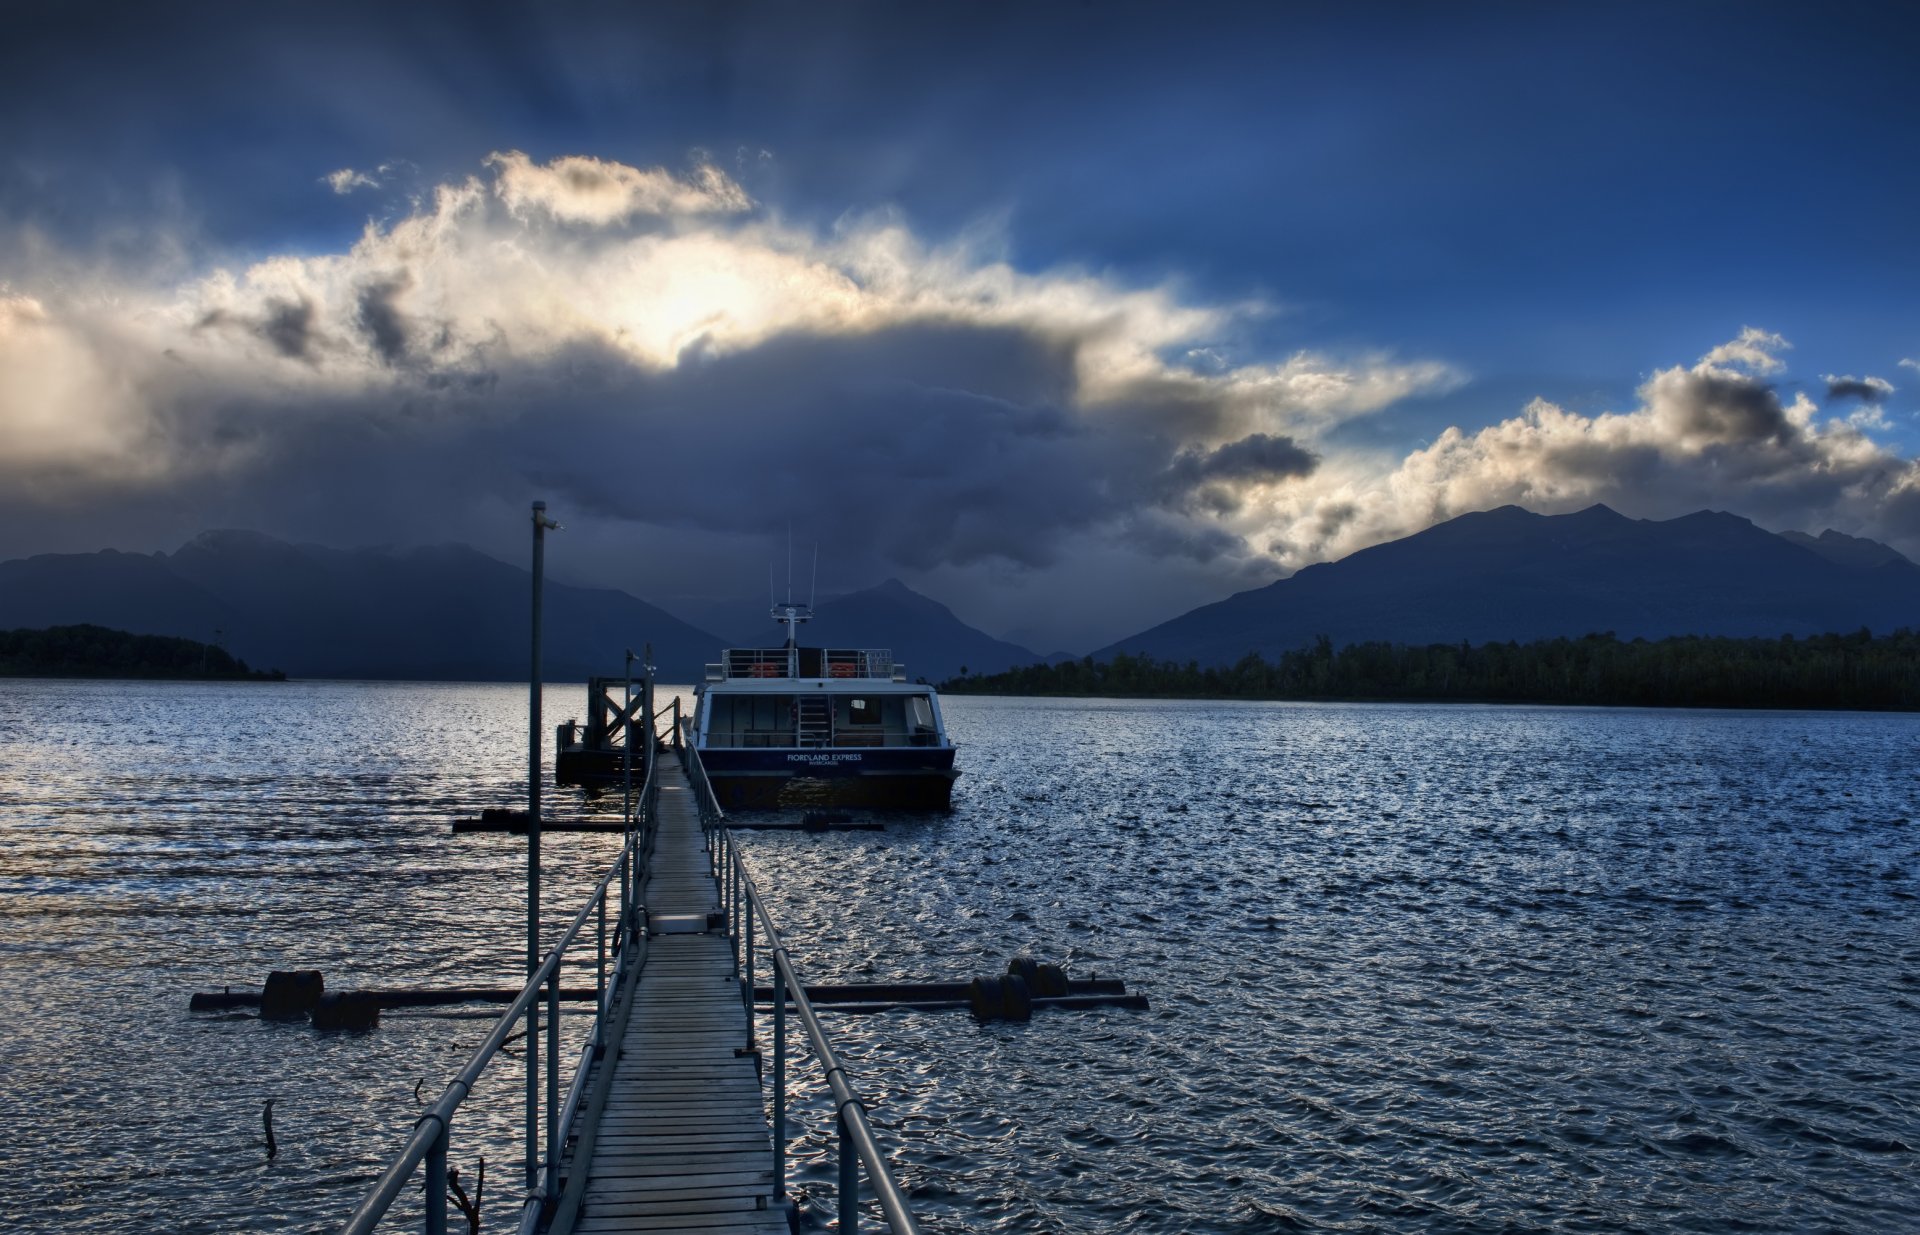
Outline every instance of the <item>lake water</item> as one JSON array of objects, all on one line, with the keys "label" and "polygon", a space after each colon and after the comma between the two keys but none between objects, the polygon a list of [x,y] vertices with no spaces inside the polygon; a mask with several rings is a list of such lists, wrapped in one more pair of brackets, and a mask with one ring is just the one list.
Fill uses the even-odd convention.
[{"label": "lake water", "polygon": [[[1152,1011],[1043,1012],[1027,1025],[983,1025],[951,1011],[827,1017],[929,1231],[1891,1231],[1920,1225],[1920,716],[1007,700],[946,700],[964,771],[951,816],[904,818],[882,833],[742,834],[758,877],[809,980],[964,979],[1026,952],[1148,993]],[[429,1099],[486,1031],[481,1018],[392,1013],[364,1036],[186,1011],[189,991],[258,982],[269,968],[319,967],[331,987],[518,983],[525,841],[448,834],[448,821],[524,797],[524,687],[348,683],[195,685],[0,681],[0,1121],[0,1209],[12,1231],[326,1231],[339,1223]],[[455,1133],[456,1165],[488,1157],[487,1231],[510,1229],[517,1185],[518,1060],[499,1062]],[[548,838],[550,922],[564,922],[617,849],[618,837],[568,833]],[[802,1192],[830,1199],[831,1155],[816,1085],[804,1107],[796,1179]],[[549,723],[577,711],[578,686],[549,690]],[[273,1097],[279,1156],[264,1155],[259,1113]],[[556,815],[599,809],[560,790]]]}]

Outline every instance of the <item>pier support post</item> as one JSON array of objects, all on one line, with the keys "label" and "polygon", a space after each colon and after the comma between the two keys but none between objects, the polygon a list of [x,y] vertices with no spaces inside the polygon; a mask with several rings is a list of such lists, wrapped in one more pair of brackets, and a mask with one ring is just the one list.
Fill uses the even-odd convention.
[{"label": "pier support post", "polygon": [[425,1230],[428,1235],[447,1235],[447,1157],[449,1149],[450,1129],[447,1122],[441,1121],[438,1133],[427,1153],[424,1164],[425,1208]]},{"label": "pier support post", "polygon": [[838,1132],[838,1222],[836,1230],[842,1235],[848,1235],[857,1230],[858,1216],[858,1157],[844,1113],[836,1113]]}]

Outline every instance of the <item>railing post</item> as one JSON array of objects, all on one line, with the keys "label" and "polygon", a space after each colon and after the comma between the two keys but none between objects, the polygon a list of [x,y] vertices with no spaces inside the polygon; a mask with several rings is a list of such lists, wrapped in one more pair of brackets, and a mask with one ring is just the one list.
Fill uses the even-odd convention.
[{"label": "railing post", "polygon": [[774,1162],[774,1198],[784,1197],[784,1180],[786,1125],[786,1056],[785,1029],[787,990],[785,974],[780,965],[780,953],[776,950],[772,956],[774,1007],[774,1093],[772,1126]]},{"label": "railing post", "polygon": [[558,1177],[560,1138],[559,1117],[559,1029],[560,1007],[559,995],[560,967],[557,963],[549,978],[547,1001],[547,1059],[546,1063],[547,1137],[547,1152],[544,1176],[544,1195],[548,1206],[558,1202]]},{"label": "railing post", "polygon": [[604,1000],[606,979],[607,941],[606,916],[606,896],[604,888],[598,897],[597,914],[596,997],[597,1001]]},{"label": "railing post", "polygon": [[835,1115],[838,1126],[838,1220],[837,1231],[842,1235],[848,1235],[857,1230],[858,1216],[858,1156],[852,1141],[849,1125],[843,1111]]},{"label": "railing post", "polygon": [[753,907],[749,896],[744,915],[745,955],[745,973],[742,992],[747,1018],[747,1040],[750,1045],[754,1038],[754,1006],[753,991],[755,979],[754,950],[754,922]]},{"label": "railing post", "polygon": [[437,1135],[429,1148],[424,1164],[425,1182],[425,1235],[447,1235],[447,1159],[450,1137],[450,1127],[442,1121]]},{"label": "railing post", "polygon": [[626,925],[631,914],[632,900],[630,871],[633,846],[632,824],[629,818],[626,839],[619,862],[620,868],[620,890],[619,937],[616,943],[616,951],[624,952],[626,945]]}]

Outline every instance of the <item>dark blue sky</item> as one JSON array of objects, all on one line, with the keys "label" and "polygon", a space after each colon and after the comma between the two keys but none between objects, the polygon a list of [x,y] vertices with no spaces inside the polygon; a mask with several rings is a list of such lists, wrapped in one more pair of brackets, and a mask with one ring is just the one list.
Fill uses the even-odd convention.
[{"label": "dark blue sky", "polygon": [[[509,150],[680,170],[710,159],[754,199],[759,216],[820,234],[889,211],[928,245],[980,234],[1020,272],[1084,271],[1124,287],[1171,287],[1190,304],[1261,304],[1208,339],[1219,364],[1275,363],[1297,352],[1434,360],[1458,375],[1328,430],[1319,448],[1407,452],[1456,424],[1468,433],[1515,414],[1537,395],[1575,412],[1627,411],[1654,370],[1691,363],[1750,325],[1785,337],[1788,367],[1767,377],[1785,400],[1801,389],[1826,408],[1824,375],[1877,376],[1893,384],[1875,439],[1900,457],[1914,455],[1920,348],[1920,164],[1910,149],[1920,109],[1920,11],[1905,5],[711,5],[103,5],[13,4],[0,50],[0,281],[45,300],[44,255],[176,281],[277,256],[343,253],[372,218],[386,227],[416,211],[416,195],[478,173],[490,152]],[[329,171],[387,167],[379,187],[340,196],[318,182]]]}]

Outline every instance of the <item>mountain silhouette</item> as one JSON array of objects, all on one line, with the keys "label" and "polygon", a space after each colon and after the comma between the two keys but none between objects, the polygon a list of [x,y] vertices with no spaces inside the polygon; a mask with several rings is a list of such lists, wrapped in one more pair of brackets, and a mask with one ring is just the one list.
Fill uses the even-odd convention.
[{"label": "mountain silhouette", "polygon": [[[344,550],[292,544],[253,532],[211,530],[171,554],[51,554],[0,563],[0,629],[90,623],[137,633],[213,640],[257,667],[277,667],[296,677],[449,680],[524,680],[529,668],[530,573],[462,545]],[[573,587],[547,580],[544,591],[543,676],[554,681],[622,671],[625,650],[651,642],[663,681],[694,682],[723,642],[622,591]]]},{"label": "mountain silhouette", "polygon": [[1400,540],[1372,547],[1200,608],[1099,650],[1095,660],[1121,652],[1205,665],[1226,665],[1255,650],[1270,658],[1328,635],[1337,646],[1366,640],[1407,643],[1521,641],[1612,631],[1622,638],[1683,635],[1776,636],[1920,626],[1920,568],[1886,546],[1828,531],[1819,537],[1772,534],[1733,514],[1703,511],[1667,521],[1635,520],[1598,504],[1576,513],[1547,517],[1512,506],[1464,515]]}]

